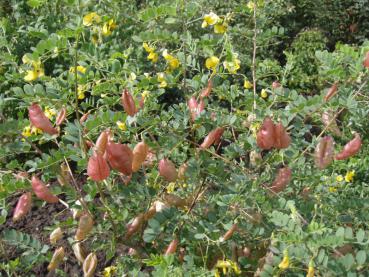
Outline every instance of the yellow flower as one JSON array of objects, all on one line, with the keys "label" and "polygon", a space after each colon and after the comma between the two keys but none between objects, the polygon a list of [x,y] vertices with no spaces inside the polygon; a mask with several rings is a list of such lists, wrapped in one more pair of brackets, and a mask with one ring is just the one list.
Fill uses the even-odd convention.
[{"label": "yellow flower", "polygon": [[44,114],[45,112],[46,117],[49,117],[47,118],[52,119],[52,117],[56,115],[56,110],[54,109],[50,109],[47,105],[45,108]]},{"label": "yellow flower", "polygon": [[355,170],[351,171],[350,171],[346,173],[345,177],[345,181],[348,182],[352,182],[353,178],[355,175]]},{"label": "yellow flower", "polygon": [[165,74],[161,72],[162,73],[158,73],[157,75],[157,79],[159,83],[160,81],[159,87],[162,88],[166,87],[167,85],[167,83],[165,79]]},{"label": "yellow flower", "polygon": [[[87,69],[83,66],[79,65],[77,67],[77,72],[84,74],[85,74]],[[69,71],[70,73],[74,73],[75,71],[75,67],[73,66],[74,67],[70,67]]]},{"label": "yellow flower", "polygon": [[22,132],[22,136],[26,137],[30,137],[32,135],[31,132],[31,126],[27,126],[25,127],[24,127]]},{"label": "yellow flower", "polygon": [[217,34],[222,34],[226,32],[228,27],[228,23],[227,25],[224,21],[223,23],[218,23],[214,25],[214,32]]},{"label": "yellow flower", "polygon": [[202,28],[204,28],[208,26],[209,25],[213,25],[217,23],[219,19],[218,15],[214,14],[216,13],[210,12],[209,14],[205,14],[203,20],[202,24]]},{"label": "yellow flower", "polygon": [[281,262],[278,266],[280,269],[284,270],[288,268],[290,263],[289,259],[288,252],[286,249],[284,252],[284,256],[282,261]]},{"label": "yellow flower", "polygon": [[328,188],[329,192],[333,192],[332,193],[337,191],[337,188],[336,187],[332,187],[332,186]]},{"label": "yellow flower", "polygon": [[162,54],[165,60],[168,62],[170,70],[173,70],[179,67],[180,63],[178,59],[175,57],[169,54],[168,53],[166,49],[165,49]]},{"label": "yellow flower", "polygon": [[104,270],[103,276],[106,277],[111,277],[114,272],[116,271],[116,267],[114,266],[109,266],[111,267],[106,267]]},{"label": "yellow flower", "polygon": [[24,63],[29,64],[31,64],[33,68],[32,70],[27,70],[27,74],[25,75],[24,80],[29,82],[37,79],[40,77],[44,76],[44,70],[43,68],[40,60],[31,60],[26,54],[22,59]]},{"label": "yellow flower", "polygon": [[343,176],[342,175],[338,175],[337,177],[336,175],[336,181],[338,182],[342,182],[343,180]]},{"label": "yellow flower", "polygon": [[113,19],[110,19],[108,22],[104,23],[103,27],[102,28],[102,33],[104,36],[108,36],[111,35],[112,31],[116,28],[116,24]]},{"label": "yellow flower", "polygon": [[83,25],[86,26],[90,26],[94,23],[99,23],[101,22],[101,18],[100,17],[96,12],[93,12],[88,14],[83,17]]},{"label": "yellow flower", "polygon": [[249,89],[253,88],[253,85],[250,81],[246,80],[244,82],[244,87],[245,89]]},{"label": "yellow flower", "polygon": [[232,57],[232,61],[227,61],[223,62],[224,67],[232,74],[235,74],[240,67],[240,60],[238,58],[238,54],[234,53],[233,53]]},{"label": "yellow flower", "polygon": [[215,56],[210,56],[212,57],[207,58],[205,64],[206,68],[213,70],[215,73],[216,69],[216,68],[219,63],[219,58]]},{"label": "yellow flower", "polygon": [[253,10],[255,7],[255,3],[253,1],[249,1],[247,5],[247,7],[251,10]]},{"label": "yellow flower", "polygon": [[261,97],[265,99],[266,98],[268,97],[268,94],[265,89],[262,89],[261,92]]},{"label": "yellow flower", "polygon": [[126,124],[124,122],[118,121],[116,123],[119,129],[123,131],[126,131],[127,129]]}]

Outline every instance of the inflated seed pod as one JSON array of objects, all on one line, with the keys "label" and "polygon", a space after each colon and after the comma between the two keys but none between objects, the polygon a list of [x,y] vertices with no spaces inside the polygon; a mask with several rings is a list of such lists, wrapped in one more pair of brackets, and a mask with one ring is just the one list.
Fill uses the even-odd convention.
[{"label": "inflated seed pod", "polygon": [[164,254],[166,256],[172,254],[174,254],[176,252],[177,248],[179,242],[178,239],[173,239],[168,246]]},{"label": "inflated seed pod", "polygon": [[272,120],[268,117],[267,116],[264,120],[260,130],[258,131],[257,136],[257,145],[262,149],[267,150],[271,149],[274,145],[275,139],[275,126]]},{"label": "inflated seed pod", "polygon": [[125,175],[130,175],[132,172],[133,151],[126,145],[109,141],[106,149],[107,159],[112,168],[124,174]]},{"label": "inflated seed pod", "polygon": [[61,228],[59,227],[57,228],[51,232],[50,237],[49,235],[50,244],[54,245],[63,237],[63,233]]},{"label": "inflated seed pod", "polygon": [[237,230],[238,226],[237,224],[233,224],[229,230],[218,240],[221,242],[223,242],[231,238],[235,231]]},{"label": "inflated seed pod", "polygon": [[39,105],[37,103],[33,103],[28,109],[29,113],[29,119],[32,125],[46,133],[50,135],[58,134],[58,133],[57,129],[55,129],[50,121],[46,116]]},{"label": "inflated seed pod", "polygon": [[176,168],[174,164],[168,159],[161,159],[159,163],[159,173],[166,181],[170,182],[174,182],[177,178],[178,176]]},{"label": "inflated seed pod", "polygon": [[121,99],[123,107],[126,113],[130,116],[134,116],[137,110],[136,107],[134,100],[130,92],[126,89],[125,89],[122,94]]},{"label": "inflated seed pod", "polygon": [[324,97],[325,102],[327,102],[333,97],[337,94],[338,90],[338,82],[335,82],[328,90],[325,96]]},{"label": "inflated seed pod", "polygon": [[355,133],[355,137],[345,145],[342,151],[335,156],[335,159],[338,160],[343,160],[348,159],[348,158],[353,156],[359,152],[361,147],[362,143],[360,136],[358,133]]},{"label": "inflated seed pod", "polygon": [[33,176],[31,182],[33,190],[38,198],[45,201],[49,203],[55,203],[59,202],[59,198],[50,192],[48,188],[46,186],[40,179],[35,176]]},{"label": "inflated seed pod", "polygon": [[146,142],[140,142],[134,147],[133,151],[132,170],[134,172],[138,171],[141,166],[144,162],[148,154],[149,148],[145,143]]},{"label": "inflated seed pod", "polygon": [[22,194],[18,201],[15,209],[13,215],[13,222],[15,222],[22,218],[31,210],[32,202],[32,196],[31,192],[27,192],[27,193]]},{"label": "inflated seed pod", "polygon": [[95,181],[102,181],[106,179],[109,175],[110,174],[110,170],[109,166],[101,153],[95,152],[94,152],[92,156],[89,159],[87,169],[87,173],[90,178]]},{"label": "inflated seed pod", "polygon": [[76,232],[75,239],[76,241],[80,241],[85,239],[92,229],[94,223],[92,217],[88,214],[86,213],[80,217],[78,227]]},{"label": "inflated seed pod", "polygon": [[333,161],[334,151],[334,142],[333,138],[329,136],[324,136],[326,137],[321,138],[315,150],[315,164],[319,169],[323,169],[327,167]]},{"label": "inflated seed pod", "polygon": [[65,255],[64,248],[62,247],[60,247],[56,249],[49,264],[47,268],[49,272],[50,271],[55,270],[60,264],[63,260]]},{"label": "inflated seed pod", "polygon": [[270,188],[270,190],[274,192],[274,193],[278,193],[282,191],[287,185],[290,181],[292,176],[292,172],[290,168],[289,167],[280,168],[275,179]]},{"label": "inflated seed pod", "polygon": [[83,263],[83,267],[84,277],[92,277],[94,276],[97,265],[97,257],[95,253],[90,253],[85,259]]},{"label": "inflated seed pod", "polygon": [[86,257],[85,251],[81,243],[82,242],[78,242],[74,244],[73,243],[72,247],[74,254],[79,262],[80,262],[82,265]]}]

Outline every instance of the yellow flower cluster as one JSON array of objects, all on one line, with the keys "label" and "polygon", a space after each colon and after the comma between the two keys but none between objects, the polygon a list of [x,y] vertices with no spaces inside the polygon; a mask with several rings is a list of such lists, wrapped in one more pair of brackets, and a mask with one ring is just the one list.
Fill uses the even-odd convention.
[{"label": "yellow flower cluster", "polygon": [[227,21],[225,19],[221,19],[219,16],[212,12],[209,13],[204,15],[202,24],[202,28],[206,28],[208,26],[214,26],[214,32],[220,34],[225,33],[228,27]]},{"label": "yellow flower cluster", "polygon": [[168,53],[167,49],[165,49],[162,54],[164,58],[167,62],[169,67],[168,70],[170,71],[175,69],[179,67],[180,63],[178,59],[175,57],[169,54]]},{"label": "yellow flower cluster", "polygon": [[33,126],[27,125],[29,126],[24,127],[22,132],[22,136],[25,137],[30,137],[32,135],[42,134],[43,133],[42,130],[37,128]]},{"label": "yellow flower cluster", "polygon": [[32,66],[32,70],[27,70],[27,72],[24,78],[25,81],[30,82],[35,80],[39,78],[40,77],[44,76],[44,70],[40,59],[35,60],[31,59],[28,55],[24,55],[22,59],[23,63]]},{"label": "yellow flower cluster", "polygon": [[154,63],[156,63],[158,60],[158,55],[159,54],[155,53],[155,48],[151,46],[149,46],[145,41],[143,44],[143,47],[148,54],[147,59],[153,62]]},{"label": "yellow flower cluster", "polygon": [[228,273],[232,273],[232,272],[237,275],[241,275],[241,271],[236,263],[232,261],[227,259],[228,260],[218,260],[215,266],[215,267],[217,270],[215,272],[215,277],[220,277],[219,269],[220,270],[221,270],[225,276]]}]

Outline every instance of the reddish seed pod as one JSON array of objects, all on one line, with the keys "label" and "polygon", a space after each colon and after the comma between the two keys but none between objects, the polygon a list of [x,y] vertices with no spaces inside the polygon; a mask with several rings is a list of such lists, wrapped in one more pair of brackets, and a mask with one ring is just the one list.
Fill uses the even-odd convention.
[{"label": "reddish seed pod", "polygon": [[96,152],[102,154],[100,155],[104,155],[106,148],[108,140],[110,134],[110,130],[106,130],[102,132],[101,133],[98,138],[95,145]]},{"label": "reddish seed pod", "polygon": [[61,125],[64,121],[66,117],[66,109],[63,107],[59,112],[56,118],[56,124],[57,126]]},{"label": "reddish seed pod", "polygon": [[95,181],[102,181],[106,179],[109,175],[110,174],[110,170],[109,166],[101,153],[95,152],[94,152],[92,156],[89,159],[87,169],[87,173],[90,178]]},{"label": "reddish seed pod", "polygon": [[272,84],[272,88],[275,89],[279,88],[280,86],[281,88],[281,84],[277,81],[274,81]]},{"label": "reddish seed pod", "polygon": [[218,127],[210,132],[206,137],[200,147],[204,149],[206,149],[210,147],[210,146],[214,144],[218,144],[222,135],[224,131],[224,128],[222,128]]},{"label": "reddish seed pod", "polygon": [[210,95],[213,85],[213,83],[211,79],[210,80],[209,78],[208,83],[206,88],[202,90],[200,97],[203,98],[208,97]]},{"label": "reddish seed pod", "polygon": [[175,165],[168,159],[161,159],[159,163],[159,173],[166,181],[170,182],[174,182],[177,178],[178,175],[177,172]]},{"label": "reddish seed pod", "polygon": [[40,179],[35,176],[33,176],[31,182],[33,190],[38,198],[45,201],[49,203],[57,203],[59,200],[59,198],[50,192],[48,188],[46,186]]},{"label": "reddish seed pod", "polygon": [[337,94],[338,90],[338,82],[335,82],[329,89],[324,97],[325,102],[328,102],[331,98]]},{"label": "reddish seed pod", "polygon": [[334,149],[334,142],[333,138],[329,136],[324,136],[319,142],[315,150],[315,163],[318,168],[322,170],[323,169],[327,167],[333,161]]},{"label": "reddish seed pod", "polygon": [[329,111],[324,111],[322,115],[322,121],[325,126],[326,127],[328,131],[332,132],[333,134],[337,136],[341,136],[342,134],[339,128],[335,119],[331,115]]},{"label": "reddish seed pod", "polygon": [[92,217],[88,214],[84,214],[80,217],[78,227],[76,232],[75,239],[76,241],[80,241],[85,239],[92,229],[94,223]]},{"label": "reddish seed pod", "polygon": [[30,211],[32,204],[32,196],[31,192],[26,192],[28,193],[25,193],[20,197],[18,201],[15,209],[13,215],[13,222],[15,222],[22,218],[23,217]]},{"label": "reddish seed pod", "polygon": [[353,156],[359,152],[361,147],[362,143],[360,136],[358,133],[355,133],[355,137],[345,145],[342,151],[335,156],[335,159],[338,160],[343,160],[347,159],[352,156]]},{"label": "reddish seed pod", "polygon": [[220,238],[220,242],[223,242],[231,238],[236,230],[237,230],[238,227],[237,224],[233,224],[229,230]]},{"label": "reddish seed pod", "polygon": [[177,239],[173,239],[168,246],[164,254],[166,256],[172,254],[174,254],[176,252],[178,245],[179,241]]},{"label": "reddish seed pod", "polygon": [[127,227],[127,231],[125,237],[126,241],[127,240],[133,236],[141,227],[145,219],[145,215],[143,214],[139,214],[138,216],[134,218],[132,222],[125,227]]},{"label": "reddish seed pod", "polygon": [[290,181],[292,176],[292,172],[290,168],[286,167],[284,168],[279,169],[278,173],[275,179],[270,188],[270,190],[274,192],[274,193],[278,193],[282,191],[287,185]]},{"label": "reddish seed pod", "polygon": [[126,145],[109,141],[107,145],[106,151],[107,157],[107,159],[112,168],[126,175],[131,175],[132,171],[133,151]]},{"label": "reddish seed pod", "polygon": [[274,132],[275,137],[274,146],[275,148],[280,149],[286,148],[290,145],[291,139],[290,137],[281,123],[279,123],[275,125]]},{"label": "reddish seed pod", "polygon": [[369,69],[369,51],[367,52],[366,53],[365,58],[363,62],[363,66],[368,69]]},{"label": "reddish seed pod", "polygon": [[144,162],[148,154],[149,148],[145,143],[146,142],[140,142],[134,147],[133,151],[132,170],[134,172],[138,171],[141,166]]},{"label": "reddish seed pod", "polygon": [[258,131],[257,136],[257,145],[262,149],[267,150],[271,149],[274,145],[275,137],[275,126],[272,120],[268,117],[267,116],[264,120],[260,130]]},{"label": "reddish seed pod", "polygon": [[32,125],[40,129],[44,132],[49,134],[50,135],[58,134],[58,131],[52,125],[50,121],[46,116],[39,105],[37,103],[33,103],[28,109],[29,113],[29,119]]},{"label": "reddish seed pod", "polygon": [[122,102],[123,107],[126,113],[131,116],[134,116],[137,110],[136,111],[136,106],[133,98],[130,92],[126,89],[125,89],[122,94],[121,100]]}]

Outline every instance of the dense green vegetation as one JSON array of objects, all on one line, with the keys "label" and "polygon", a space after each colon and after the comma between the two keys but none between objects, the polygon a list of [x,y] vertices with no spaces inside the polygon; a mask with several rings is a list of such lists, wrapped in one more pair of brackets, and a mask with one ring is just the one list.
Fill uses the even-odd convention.
[{"label": "dense green vegetation", "polygon": [[46,276],[49,271],[61,276],[369,276],[369,84],[369,7],[366,0],[252,0],[248,1],[162,0],[52,0],[2,0],[0,7],[0,276]]}]

